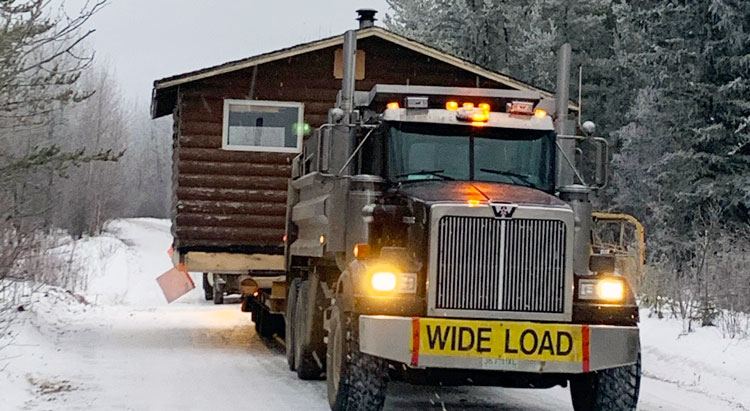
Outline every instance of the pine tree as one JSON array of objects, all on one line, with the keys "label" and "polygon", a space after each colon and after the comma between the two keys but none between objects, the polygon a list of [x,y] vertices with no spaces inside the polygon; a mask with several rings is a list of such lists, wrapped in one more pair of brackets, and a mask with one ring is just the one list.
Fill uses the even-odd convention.
[{"label": "pine tree", "polygon": [[702,323],[711,323],[715,309],[713,297],[708,291],[710,269],[705,264],[706,256],[719,233],[717,227],[729,227],[749,220],[748,182],[750,178],[748,157],[734,153],[749,138],[745,123],[750,113],[748,101],[748,25],[750,14],[745,4],[706,0],[681,4],[664,1],[655,1],[637,6],[623,5],[618,8],[618,27],[622,34],[618,39],[616,54],[625,67],[633,67],[631,81],[639,90],[639,96],[628,113],[629,123],[617,132],[623,146],[616,160],[616,204],[644,220],[650,232],[651,261],[664,267],[674,288],[671,298],[678,303],[682,317],[693,315],[687,302],[700,296],[697,303]]},{"label": "pine tree", "polygon": [[486,0],[386,0],[395,13],[386,15],[385,23],[388,28],[406,37],[420,41],[446,52],[465,59],[487,68],[507,68],[509,55],[508,49],[509,35],[509,25],[508,16],[500,11],[510,6],[507,2]]}]

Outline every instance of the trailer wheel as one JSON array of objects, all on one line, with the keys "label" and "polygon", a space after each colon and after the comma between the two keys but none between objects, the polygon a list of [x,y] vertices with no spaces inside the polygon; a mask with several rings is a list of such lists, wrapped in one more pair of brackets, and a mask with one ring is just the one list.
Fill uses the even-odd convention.
[{"label": "trailer wheel", "polygon": [[299,285],[297,293],[297,300],[295,306],[293,338],[294,344],[294,362],[298,377],[304,380],[318,379],[324,371],[315,359],[314,355],[315,349],[314,344],[306,344],[304,336],[308,332],[310,325],[307,320],[307,310],[309,305],[309,293],[310,281],[302,281]]},{"label": "trailer wheel", "polygon": [[597,411],[636,410],[639,393],[641,373],[641,357],[639,351],[637,364],[635,364],[588,373],[571,379],[570,389],[573,406],[576,411]]},{"label": "trailer wheel", "polygon": [[214,274],[213,298],[214,304],[218,305],[223,304],[224,298],[225,284],[224,284],[217,280],[219,275]]},{"label": "trailer wheel", "polygon": [[326,374],[329,405],[333,411],[352,411],[356,410],[371,411],[379,411],[383,409],[388,381],[388,368],[386,360],[359,352],[359,346],[358,325],[355,317],[340,312],[338,308],[334,306],[330,321],[330,329],[326,356],[328,365]]},{"label": "trailer wheel", "polygon": [[286,355],[288,364],[291,371],[295,371],[295,353],[294,340],[295,342],[294,333],[294,315],[295,313],[298,290],[300,279],[296,277],[290,285],[285,314],[285,331]]},{"label": "trailer wheel", "polygon": [[214,291],[208,280],[208,273],[203,273],[203,287],[205,299],[206,301],[210,301],[213,300],[214,295]]}]

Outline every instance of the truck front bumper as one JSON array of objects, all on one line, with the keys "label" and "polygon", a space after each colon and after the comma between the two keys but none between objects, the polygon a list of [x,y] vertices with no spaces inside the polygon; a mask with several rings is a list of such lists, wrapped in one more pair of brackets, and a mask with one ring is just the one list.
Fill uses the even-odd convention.
[{"label": "truck front bumper", "polygon": [[577,374],[636,363],[640,350],[638,328],[625,326],[588,325],[558,323],[546,323],[494,320],[472,320],[425,317],[409,317],[362,315],[359,320],[360,351],[368,354],[420,368],[472,369],[544,373],[562,373]]}]

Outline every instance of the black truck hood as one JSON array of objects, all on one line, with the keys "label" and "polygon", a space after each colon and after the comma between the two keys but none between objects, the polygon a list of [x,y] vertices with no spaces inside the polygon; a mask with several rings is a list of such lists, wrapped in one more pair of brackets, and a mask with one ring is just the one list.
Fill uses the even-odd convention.
[{"label": "black truck hood", "polygon": [[403,184],[395,188],[396,193],[412,199],[429,204],[443,202],[460,202],[475,201],[497,203],[504,202],[518,204],[555,206],[566,206],[565,202],[556,197],[541,191],[531,188],[499,183],[459,181],[429,181]]}]

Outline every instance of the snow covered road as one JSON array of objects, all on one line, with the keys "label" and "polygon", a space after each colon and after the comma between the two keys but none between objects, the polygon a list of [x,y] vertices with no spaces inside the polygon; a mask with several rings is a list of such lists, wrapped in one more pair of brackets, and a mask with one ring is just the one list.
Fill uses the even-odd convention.
[{"label": "snow covered road", "polygon": [[[241,313],[237,304],[216,306],[200,301],[200,292],[195,292],[179,304],[153,309],[110,307],[80,313],[79,321],[67,325],[64,333],[45,335],[36,328],[28,327],[20,338],[21,348],[33,346],[39,349],[25,351],[23,362],[36,395],[19,408],[27,410],[65,409],[72,410],[220,410],[240,407],[255,410],[327,410],[325,381],[303,382],[287,369],[282,344],[275,340],[265,342],[257,336],[247,314]],[[474,387],[445,388],[415,387],[405,384],[391,384],[386,410],[448,409],[452,410],[571,410],[567,389],[529,390]],[[642,410],[731,409],[731,404],[680,388],[673,384],[647,378],[643,380]],[[45,394],[40,387],[45,384],[50,386]]]},{"label": "snow covered road", "polygon": [[[37,297],[32,309],[24,313],[15,345],[0,351],[0,370],[0,389],[2,410],[219,410],[238,409],[263,410],[327,410],[325,381],[301,381],[288,369],[280,340],[264,341],[257,336],[249,315],[241,312],[237,303],[218,306],[202,300],[202,290],[197,289],[168,306],[152,288],[157,286],[152,279],[162,271],[148,272],[152,266],[169,266],[165,251],[169,243],[168,226],[148,219],[122,224],[111,231],[125,246],[110,251],[117,264],[102,263],[100,269],[124,276],[119,283],[127,289],[114,292],[95,287],[99,300],[119,302],[85,307],[53,291]],[[676,355],[671,357],[652,344],[650,334],[660,339],[676,337],[667,321],[647,320],[644,329],[644,361],[647,377],[642,380],[641,410],[750,410],[746,368],[748,359],[736,353],[750,353],[747,341],[735,346],[700,335],[701,339],[678,342],[704,350],[714,341],[713,362],[733,360],[723,368],[708,369],[696,353],[693,364]],[[529,390],[478,387],[436,388],[393,383],[389,388],[386,410],[572,410],[567,389]],[[92,282],[101,286],[107,280],[106,275]]]}]

